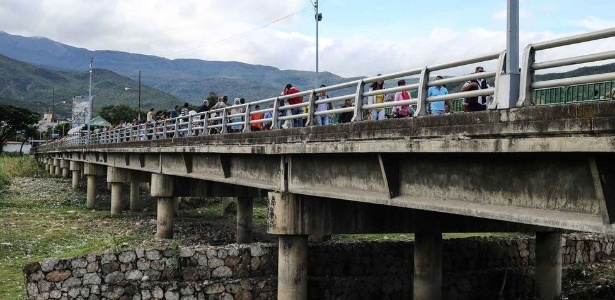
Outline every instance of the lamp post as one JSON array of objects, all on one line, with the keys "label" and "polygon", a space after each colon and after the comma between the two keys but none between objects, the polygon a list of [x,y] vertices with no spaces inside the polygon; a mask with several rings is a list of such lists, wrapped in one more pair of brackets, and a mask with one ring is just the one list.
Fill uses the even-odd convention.
[{"label": "lamp post", "polygon": [[89,83],[88,102],[88,106],[86,118],[83,122],[87,121],[87,131],[88,131],[87,135],[87,139],[86,143],[89,144],[90,136],[90,125],[92,106],[92,68],[94,55],[92,54],[91,56],[89,68]]},{"label": "lamp post", "polygon": [[318,32],[319,26],[318,22],[322,20],[322,13],[318,13],[318,0],[316,0],[311,4],[313,4],[315,11],[316,31],[316,60],[315,73],[315,86],[314,84],[315,90],[319,85],[318,81],[319,65],[319,53],[318,40],[319,40],[318,36]]},{"label": "lamp post", "polygon": [[[138,84],[138,108],[137,114],[138,112],[137,119],[139,121],[141,120],[140,116],[141,110],[141,72],[139,69],[138,77],[139,75]],[[123,88],[127,91],[132,90],[130,87],[127,86]]]}]

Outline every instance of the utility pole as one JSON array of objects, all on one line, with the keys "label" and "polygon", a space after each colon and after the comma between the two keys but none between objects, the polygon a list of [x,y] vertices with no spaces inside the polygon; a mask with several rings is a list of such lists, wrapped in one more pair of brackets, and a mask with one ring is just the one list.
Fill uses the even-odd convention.
[{"label": "utility pole", "polygon": [[142,120],[141,119],[141,72],[139,69],[138,78],[138,121]]},{"label": "utility pole", "polygon": [[52,87],[52,103],[51,116],[52,130],[52,134],[56,133],[55,132],[54,118],[55,110],[55,88],[53,84]]},{"label": "utility pole", "polygon": [[88,103],[88,107],[85,118],[84,122],[87,121],[87,142],[85,143],[89,144],[90,134],[90,123],[93,104],[92,106],[92,71],[93,59],[94,55],[92,53],[91,56],[89,68],[89,84]]},{"label": "utility pole", "polygon": [[318,79],[319,67],[319,42],[318,44],[319,36],[318,37],[319,29],[319,23],[318,22],[322,20],[322,14],[318,12],[318,0],[315,0],[315,2],[313,2],[313,4],[315,11],[316,31],[316,58],[315,63],[316,61],[315,74],[315,80],[314,87],[315,89],[319,87]]}]

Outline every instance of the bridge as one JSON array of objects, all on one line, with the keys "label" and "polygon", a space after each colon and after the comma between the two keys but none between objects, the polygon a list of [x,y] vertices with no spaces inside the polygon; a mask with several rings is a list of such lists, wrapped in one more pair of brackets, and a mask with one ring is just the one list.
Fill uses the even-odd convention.
[{"label": "bridge", "polygon": [[[547,105],[543,91],[575,85],[600,84],[603,92],[606,84],[615,80],[615,72],[546,81],[535,81],[535,71],[615,58],[615,51],[537,62],[535,52],[615,36],[615,28],[526,46],[522,62],[519,91],[515,91],[504,81],[506,52],[489,54],[470,59],[378,76],[336,85],[136,126],[79,136],[37,147],[36,154],[50,172],[68,177],[72,170],[73,188],[77,187],[82,173],[87,177],[87,207],[95,206],[95,176],[105,176],[111,187],[111,214],[122,213],[121,192],[123,183],[131,183],[130,210],[139,210],[138,184],[149,181],[152,197],[158,197],[157,237],[172,238],[176,196],[225,196],[238,198],[237,237],[239,243],[252,242],[252,198],[266,195],[269,199],[268,232],[279,235],[278,294],[279,299],[305,299],[307,295],[307,237],[341,233],[370,233],[413,232],[415,236],[414,299],[441,299],[442,263],[442,232],[536,232],[536,286],[539,299],[552,299],[561,293],[562,270],[560,232],[566,230],[615,234],[615,102],[590,99]],[[432,102],[490,95],[494,98],[486,111],[427,116],[426,107]],[[463,82],[488,77],[495,83],[494,87],[437,96],[427,96],[430,86]],[[363,121],[365,111],[412,104],[416,108],[414,117],[375,121]],[[459,67],[472,67],[495,61],[496,70],[433,80],[434,75]],[[375,81],[400,79],[418,75],[418,83],[372,91],[365,88]],[[369,104],[365,98],[404,90],[417,94],[413,99]],[[352,122],[325,126],[314,126],[315,116],[352,113]],[[315,112],[315,105],[329,103],[337,104],[349,100],[353,105]],[[305,118],[305,127],[282,129],[283,122]],[[281,101],[297,96],[305,97],[305,102],[281,106]],[[252,132],[251,125],[263,123],[271,130]],[[336,95],[322,100],[315,96],[327,91]],[[226,133],[231,126],[241,126],[241,132]]]}]

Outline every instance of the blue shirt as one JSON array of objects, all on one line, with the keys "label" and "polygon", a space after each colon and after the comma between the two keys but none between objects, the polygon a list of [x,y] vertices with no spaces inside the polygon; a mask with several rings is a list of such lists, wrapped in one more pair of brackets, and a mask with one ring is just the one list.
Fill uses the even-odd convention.
[{"label": "blue shirt", "polygon": [[[448,90],[444,87],[442,87],[438,88],[437,86],[433,86],[428,89],[428,97],[448,94]],[[432,111],[439,110],[444,111],[445,109],[445,101],[438,101],[436,102],[431,102],[430,104],[430,108]]]}]

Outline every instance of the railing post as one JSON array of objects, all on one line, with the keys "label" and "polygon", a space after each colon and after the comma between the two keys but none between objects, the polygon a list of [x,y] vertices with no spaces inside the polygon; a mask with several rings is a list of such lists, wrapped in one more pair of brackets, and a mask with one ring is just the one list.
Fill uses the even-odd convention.
[{"label": "railing post", "polygon": [[315,102],[317,98],[317,95],[314,89],[312,92],[309,97],[308,100],[308,111],[307,124],[305,124],[306,127],[315,125],[314,119],[315,117],[314,112],[315,114]]},{"label": "railing post", "polygon": [[250,125],[251,118],[250,111],[251,113],[250,104],[246,104],[245,108],[244,119],[244,125],[243,132],[250,132],[251,130],[251,123]]},{"label": "railing post", "polygon": [[189,113],[188,118],[188,123],[187,130],[188,130],[186,135],[184,136],[190,136],[194,135],[192,133],[192,125],[193,115],[190,115]]},{"label": "railing post", "polygon": [[227,115],[227,108],[223,108],[222,115],[222,121],[221,123],[222,127],[220,133],[227,133]]},{"label": "railing post", "polygon": [[518,107],[528,106],[533,104],[533,93],[531,85],[534,80],[534,70],[531,68],[535,61],[535,51],[531,44],[525,48],[523,58],[520,80],[520,93],[519,98],[516,104],[517,108]]},{"label": "railing post", "polygon": [[272,123],[270,129],[278,129],[277,122],[278,124],[278,117],[279,99],[280,98],[276,97],[273,105],[272,118]]},{"label": "railing post", "polygon": [[209,128],[208,129],[209,123],[209,112],[207,111],[205,111],[203,117],[203,135],[210,135]]},{"label": "railing post", "polygon": [[363,114],[362,107],[364,99],[363,95],[365,86],[364,80],[360,80],[357,85],[357,86],[354,103],[355,105],[354,114],[351,120],[351,122],[359,121],[363,120]]},{"label": "railing post", "polygon": [[507,73],[505,68],[508,54],[504,50],[501,54],[498,60],[498,71],[495,78],[495,92],[494,94],[495,98],[491,106],[487,109],[505,109],[514,107],[519,98],[520,80],[520,75],[518,70],[513,70],[509,73]]},{"label": "railing post", "polygon": [[174,124],[173,129],[174,134],[173,137],[175,138],[179,137],[179,129],[180,117],[176,117],[175,119],[174,117]]},{"label": "railing post", "polygon": [[427,104],[426,100],[428,95],[428,89],[427,85],[429,81],[429,75],[430,73],[427,67],[422,69],[419,80],[417,99],[417,108],[414,114],[415,117],[421,115],[426,115],[426,108]]}]

